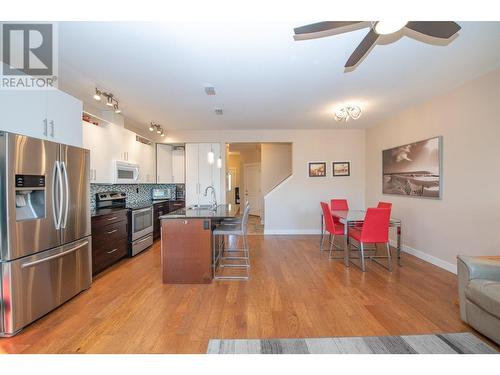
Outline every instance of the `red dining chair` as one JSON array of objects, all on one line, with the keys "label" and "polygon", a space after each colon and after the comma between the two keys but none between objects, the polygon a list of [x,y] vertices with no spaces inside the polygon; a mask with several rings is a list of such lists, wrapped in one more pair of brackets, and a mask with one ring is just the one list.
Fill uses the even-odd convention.
[{"label": "red dining chair", "polygon": [[349,237],[360,243],[361,267],[362,271],[365,272],[364,244],[371,244],[386,243],[387,257],[383,256],[370,256],[371,259],[385,267],[382,263],[378,262],[375,258],[388,258],[388,270],[392,271],[390,247],[389,246],[389,233],[390,213],[390,209],[386,208],[368,208],[365,217],[363,227],[359,229],[357,228],[349,228]]},{"label": "red dining chair", "polygon": [[[348,205],[348,201],[345,199],[331,199],[330,203],[331,209],[332,210],[346,211],[349,210]],[[334,220],[335,222],[340,224],[339,219],[335,217],[334,216]]]},{"label": "red dining chair", "polygon": [[377,208],[385,208],[392,209],[392,203],[388,202],[384,202],[380,201],[377,206]]},{"label": "red dining chair", "polygon": [[331,207],[331,210],[349,210],[348,205],[348,201],[345,199],[331,199],[330,203]]},{"label": "red dining chair", "polygon": [[[332,257],[332,254],[335,237],[337,235],[344,235],[344,225],[340,223],[336,223],[333,218],[329,205],[325,202],[321,202],[321,209],[322,209],[325,226],[325,231],[329,233],[329,239],[330,243],[329,250],[329,259],[340,259],[340,257]],[[323,250],[323,239],[320,247],[321,253]]]}]

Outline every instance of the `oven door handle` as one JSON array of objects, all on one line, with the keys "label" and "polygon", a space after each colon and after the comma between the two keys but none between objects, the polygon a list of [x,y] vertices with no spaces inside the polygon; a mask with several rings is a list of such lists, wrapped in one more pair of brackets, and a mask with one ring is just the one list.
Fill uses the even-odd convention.
[{"label": "oven door handle", "polygon": [[148,208],[136,210],[134,210],[133,209],[132,214],[140,213],[144,212],[151,211],[152,208],[150,207]]},{"label": "oven door handle", "polygon": [[138,244],[146,241],[151,239],[152,236],[150,235],[147,236],[137,241],[134,241],[134,244]]}]

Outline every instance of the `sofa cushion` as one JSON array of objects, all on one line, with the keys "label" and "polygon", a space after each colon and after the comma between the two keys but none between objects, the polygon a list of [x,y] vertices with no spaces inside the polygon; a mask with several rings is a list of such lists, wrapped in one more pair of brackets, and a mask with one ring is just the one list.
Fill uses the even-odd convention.
[{"label": "sofa cushion", "polygon": [[489,313],[500,319],[500,282],[496,281],[480,279],[474,279],[469,282],[465,292],[467,299],[468,299]]}]

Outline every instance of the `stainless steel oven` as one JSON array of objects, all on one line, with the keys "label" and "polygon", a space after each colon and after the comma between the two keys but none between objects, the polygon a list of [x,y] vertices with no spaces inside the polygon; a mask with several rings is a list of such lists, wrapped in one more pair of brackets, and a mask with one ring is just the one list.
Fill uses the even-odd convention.
[{"label": "stainless steel oven", "polygon": [[153,228],[153,211],[151,206],[147,208],[131,210],[131,229],[132,241],[139,239],[152,232]]},{"label": "stainless steel oven", "polygon": [[144,208],[136,208],[138,209],[131,208],[130,216],[131,238],[131,246],[130,248],[131,254],[129,255],[134,256],[140,252],[153,244],[153,207],[151,206]]}]

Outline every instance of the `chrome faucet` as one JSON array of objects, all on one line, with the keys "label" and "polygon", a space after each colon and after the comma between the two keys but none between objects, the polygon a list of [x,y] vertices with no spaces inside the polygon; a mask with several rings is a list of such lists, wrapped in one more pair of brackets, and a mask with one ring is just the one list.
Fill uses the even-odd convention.
[{"label": "chrome faucet", "polygon": [[215,189],[213,186],[209,185],[210,186],[207,186],[205,190],[204,195],[206,197],[208,193],[208,190],[211,189],[212,207],[214,209],[218,208],[217,207],[216,194]]}]

